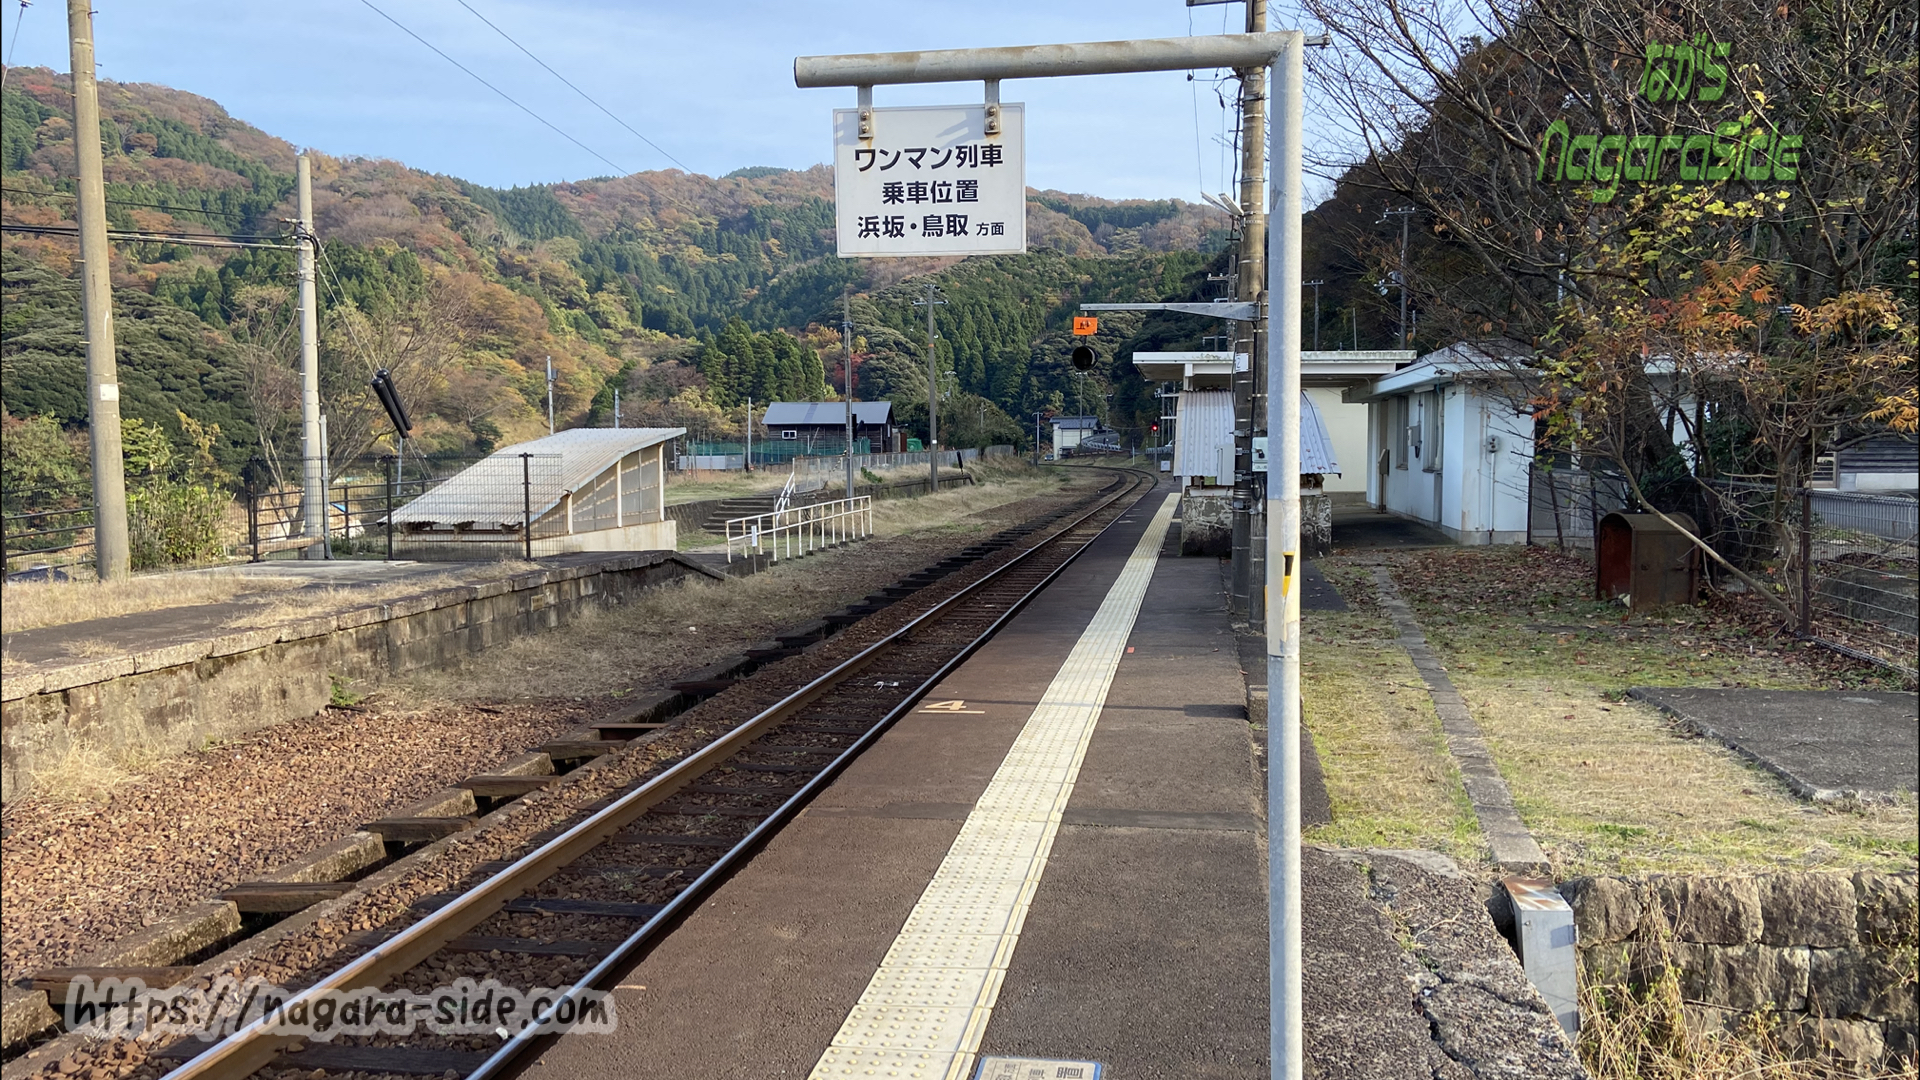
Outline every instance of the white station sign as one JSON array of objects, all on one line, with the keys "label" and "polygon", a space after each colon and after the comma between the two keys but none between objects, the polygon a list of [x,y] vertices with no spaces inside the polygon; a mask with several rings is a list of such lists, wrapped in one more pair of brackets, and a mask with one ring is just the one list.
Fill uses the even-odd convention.
[{"label": "white station sign", "polygon": [[1022,253],[1026,250],[1023,107],[1019,104],[1001,104],[999,135],[986,135],[986,105],[871,109],[873,138],[859,138],[859,109],[840,109],[834,112],[837,247],[840,257],[921,256]]}]

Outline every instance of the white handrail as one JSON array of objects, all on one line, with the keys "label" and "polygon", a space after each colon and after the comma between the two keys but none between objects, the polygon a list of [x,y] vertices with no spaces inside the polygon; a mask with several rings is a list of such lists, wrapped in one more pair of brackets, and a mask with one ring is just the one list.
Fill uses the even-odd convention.
[{"label": "white handrail", "polygon": [[733,562],[737,548],[743,558],[769,554],[774,562],[872,535],[872,496],[818,502],[729,520],[725,524],[728,563]]}]

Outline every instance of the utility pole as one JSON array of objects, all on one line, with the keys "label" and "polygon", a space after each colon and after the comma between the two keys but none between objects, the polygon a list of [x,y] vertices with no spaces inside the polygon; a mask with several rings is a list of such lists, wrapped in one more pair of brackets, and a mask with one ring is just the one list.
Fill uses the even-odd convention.
[{"label": "utility pole", "polygon": [[855,495],[854,472],[854,442],[855,432],[854,409],[853,341],[850,302],[850,286],[843,284],[843,375],[844,383],[846,455],[845,472],[846,497],[851,500]]},{"label": "utility pole", "polygon": [[751,458],[753,411],[752,400],[750,396],[746,399],[745,422],[745,452],[743,456],[744,471],[749,472],[753,471]]},{"label": "utility pole", "polygon": [[297,262],[302,387],[303,509],[304,535],[314,542],[302,550],[303,559],[325,559],[329,554],[326,538],[326,487],[318,357],[316,279],[317,238],[314,230],[310,157],[303,152],[297,159],[297,220],[294,226],[298,243]]},{"label": "utility pole", "polygon": [[620,404],[620,390],[616,387],[613,392],[613,428],[619,429],[621,425]]},{"label": "utility pole", "polygon": [[[1252,66],[1236,70],[1241,86],[1240,183],[1241,236],[1235,280],[1235,299],[1256,305],[1253,321],[1235,323],[1234,353],[1248,356],[1247,370],[1234,372],[1235,418],[1232,508],[1233,512],[1232,604],[1236,613],[1244,615],[1253,629],[1262,627],[1264,615],[1265,553],[1264,479],[1251,469],[1253,438],[1268,431],[1268,406],[1264,383],[1266,323],[1266,127],[1267,67]],[[1267,29],[1267,0],[1247,0],[1246,32],[1261,33]]]},{"label": "utility pole", "polygon": [[78,184],[77,219],[82,266],[82,303],[86,337],[91,468],[93,477],[95,562],[97,579],[102,582],[123,580],[130,575],[130,551],[114,332],[112,322],[112,297],[94,53],[89,0],[68,0]]},{"label": "utility pole", "polygon": [[1314,290],[1313,348],[1317,353],[1320,349],[1320,287],[1326,283],[1322,278],[1301,283],[1307,286],[1311,286]]},{"label": "utility pole", "polygon": [[937,415],[938,411],[937,366],[936,358],[934,308],[946,302],[935,299],[936,284],[931,279],[926,284],[927,296],[926,301],[915,301],[915,306],[926,306],[927,320],[929,439],[931,488],[929,493],[937,493],[939,479]]},{"label": "utility pole", "polygon": [[555,434],[554,413],[554,387],[555,381],[554,370],[550,355],[546,356],[546,375],[547,407],[550,435]]},{"label": "utility pole", "polygon": [[1297,1080],[1305,1074],[1303,1046],[1301,784],[1300,490],[1301,364],[1301,237],[1304,207],[1301,162],[1304,113],[1304,37],[1294,34],[1274,62],[1276,108],[1272,153],[1276,171],[1271,271],[1279,327],[1270,339],[1269,402],[1274,412],[1267,491],[1268,563],[1277,583],[1267,622],[1268,734],[1270,765],[1268,778],[1270,1055],[1271,1075],[1278,1080]]},{"label": "utility pole", "polygon": [[1399,348],[1405,351],[1410,345],[1407,288],[1409,219],[1418,210],[1411,206],[1385,209],[1380,224],[1392,217],[1400,217],[1401,233],[1399,267],[1397,274],[1400,296],[1399,327]]}]

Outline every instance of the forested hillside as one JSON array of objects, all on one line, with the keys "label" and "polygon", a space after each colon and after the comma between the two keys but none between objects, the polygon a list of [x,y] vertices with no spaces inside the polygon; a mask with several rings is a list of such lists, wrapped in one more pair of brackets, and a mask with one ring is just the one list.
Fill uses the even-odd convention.
[{"label": "forested hillside", "polygon": [[[315,156],[315,217],[321,239],[322,385],[335,459],[381,450],[384,422],[365,384],[375,368],[392,370],[431,453],[466,454],[544,432],[546,361],[557,369],[556,406],[562,425],[609,423],[614,388],[621,387],[623,422],[683,424],[709,437],[737,433],[746,398],[832,397],[844,380],[839,329],[842,290],[852,292],[859,396],[888,398],[924,423],[926,384],[924,313],[911,305],[931,275],[947,302],[936,310],[948,439],[1008,441],[1029,429],[1033,410],[1102,409],[1117,385],[1105,369],[1076,383],[1066,364],[1066,325],[1078,302],[1195,296],[1227,239],[1224,215],[1180,200],[1116,202],[1046,190],[1029,198],[1030,255],[968,260],[841,260],[833,254],[832,171],[748,167],[718,178],[668,171],[499,191],[381,161]],[[281,469],[297,444],[298,387],[292,252],[197,247],[161,239],[115,243],[116,309],[127,412],[180,433],[180,413],[219,430],[214,453],[228,469],[257,456]],[[114,228],[169,236],[282,237],[293,214],[295,148],[230,116],[213,101],[161,86],[101,83],[109,219]],[[7,232],[4,242],[4,407],[9,418],[51,417],[76,440],[85,423],[84,372],[71,238]],[[11,71],[4,96],[4,216],[9,225],[71,225],[74,161],[67,78],[44,68]],[[1108,355],[1143,320],[1124,317],[1095,343]],[[1134,388],[1118,385],[1116,420],[1127,422]],[[1187,334],[1174,319],[1155,333]]]}]

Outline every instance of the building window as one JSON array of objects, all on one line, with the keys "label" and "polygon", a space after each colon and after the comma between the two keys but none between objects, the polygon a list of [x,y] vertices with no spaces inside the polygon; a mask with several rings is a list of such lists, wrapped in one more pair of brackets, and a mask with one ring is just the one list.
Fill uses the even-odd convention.
[{"label": "building window", "polygon": [[781,439],[788,441],[792,441],[798,439],[798,434],[797,430],[791,429],[786,429],[781,432]]}]

